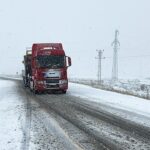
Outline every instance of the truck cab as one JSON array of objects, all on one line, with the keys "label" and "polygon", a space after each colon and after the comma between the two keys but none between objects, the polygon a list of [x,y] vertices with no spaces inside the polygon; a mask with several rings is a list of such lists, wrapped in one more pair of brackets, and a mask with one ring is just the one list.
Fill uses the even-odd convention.
[{"label": "truck cab", "polygon": [[38,92],[49,91],[60,91],[65,94],[68,88],[68,83],[67,70],[70,65],[71,67],[71,58],[65,55],[65,51],[64,51],[61,43],[36,43],[32,45],[31,64],[30,62],[31,70],[31,76],[30,74],[28,78],[27,76],[27,80],[29,80],[29,85],[30,89],[36,93]]}]

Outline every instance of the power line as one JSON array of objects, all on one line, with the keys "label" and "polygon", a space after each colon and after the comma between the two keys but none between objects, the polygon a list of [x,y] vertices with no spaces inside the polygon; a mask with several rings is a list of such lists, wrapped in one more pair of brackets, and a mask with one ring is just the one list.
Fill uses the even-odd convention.
[{"label": "power line", "polygon": [[[119,59],[134,58],[138,58],[145,57],[143,58],[147,57],[150,57],[150,55],[136,55],[134,56],[127,56],[119,57]],[[107,59],[111,59],[113,57],[104,57]]]}]

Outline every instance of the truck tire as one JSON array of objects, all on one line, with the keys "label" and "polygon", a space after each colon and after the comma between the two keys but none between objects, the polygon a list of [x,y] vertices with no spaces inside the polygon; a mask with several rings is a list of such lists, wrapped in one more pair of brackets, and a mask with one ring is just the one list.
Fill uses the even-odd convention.
[{"label": "truck tire", "polygon": [[34,89],[33,88],[33,93],[36,94],[40,93],[37,91],[39,90]]},{"label": "truck tire", "polygon": [[67,91],[66,90],[62,90],[62,94],[66,94]]},{"label": "truck tire", "polygon": [[33,88],[31,84],[31,81],[29,81],[29,88],[31,92],[33,92]]},{"label": "truck tire", "polygon": [[35,86],[35,83],[33,81],[33,92],[34,94],[38,94],[39,93]]}]

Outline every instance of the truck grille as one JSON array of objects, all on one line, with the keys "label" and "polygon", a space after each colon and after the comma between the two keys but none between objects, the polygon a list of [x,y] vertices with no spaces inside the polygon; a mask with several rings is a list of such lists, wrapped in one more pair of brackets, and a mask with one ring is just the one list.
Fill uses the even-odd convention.
[{"label": "truck grille", "polygon": [[46,79],[46,83],[49,83],[47,84],[52,83],[57,83],[58,84],[59,83],[59,79]]}]

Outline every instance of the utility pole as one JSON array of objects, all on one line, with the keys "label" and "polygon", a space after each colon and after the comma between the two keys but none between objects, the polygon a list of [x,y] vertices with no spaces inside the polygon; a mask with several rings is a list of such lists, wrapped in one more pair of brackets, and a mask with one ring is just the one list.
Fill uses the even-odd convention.
[{"label": "utility pole", "polygon": [[98,59],[98,75],[97,73],[98,79],[98,84],[101,84],[101,72],[102,68],[101,61],[103,59],[105,59],[105,57],[102,57],[102,55],[104,51],[105,50],[96,50],[98,53],[98,57],[95,58]]},{"label": "utility pole", "polygon": [[112,43],[112,46],[114,46],[113,48],[114,50],[113,55],[113,59],[112,74],[112,81],[114,81],[118,80],[118,51],[120,44],[119,40],[118,42],[118,36],[119,32],[117,29],[115,32],[115,39]]}]

